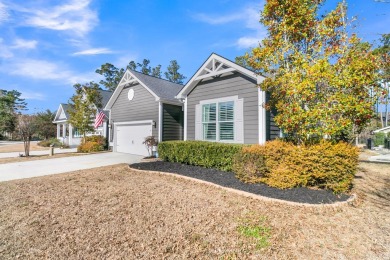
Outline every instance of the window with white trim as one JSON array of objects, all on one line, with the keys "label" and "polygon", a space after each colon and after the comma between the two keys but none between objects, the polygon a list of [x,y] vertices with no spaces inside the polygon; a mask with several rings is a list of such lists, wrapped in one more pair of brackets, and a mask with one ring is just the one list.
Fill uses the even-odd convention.
[{"label": "window with white trim", "polygon": [[234,141],[235,136],[234,131],[234,101],[227,101],[225,102],[219,102],[207,104],[202,104],[202,118],[203,140],[212,141]]}]

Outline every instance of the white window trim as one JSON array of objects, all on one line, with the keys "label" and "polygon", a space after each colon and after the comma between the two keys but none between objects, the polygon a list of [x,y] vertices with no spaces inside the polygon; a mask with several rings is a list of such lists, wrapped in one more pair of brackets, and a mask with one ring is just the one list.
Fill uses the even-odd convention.
[{"label": "white window trim", "polygon": [[202,104],[216,103],[232,101],[237,101],[239,99],[238,96],[232,96],[230,97],[226,97],[214,99],[204,100],[200,101],[199,104],[204,105]]},{"label": "white window trim", "polygon": [[[236,104],[239,99],[238,95],[234,96],[226,97],[221,98],[205,100],[200,101],[199,104],[203,107],[203,105],[205,105],[215,103],[217,111],[219,110],[219,103],[227,102],[232,101],[234,102],[234,112],[237,108]],[[208,140],[204,138],[203,125],[203,119],[201,121],[202,128],[201,130],[202,140],[205,141],[211,142],[228,143],[241,143],[243,142],[237,140],[236,134],[234,129],[234,140],[219,140],[219,120],[216,120],[216,140]],[[236,128],[236,120],[237,120],[234,115],[233,127]],[[202,111],[200,117],[203,118],[203,112],[203,108],[201,110]],[[216,115],[217,117],[219,116],[218,111]]]}]

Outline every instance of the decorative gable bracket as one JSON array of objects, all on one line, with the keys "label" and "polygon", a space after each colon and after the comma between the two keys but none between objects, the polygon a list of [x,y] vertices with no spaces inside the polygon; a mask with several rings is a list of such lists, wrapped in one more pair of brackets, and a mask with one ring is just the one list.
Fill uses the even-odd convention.
[{"label": "decorative gable bracket", "polygon": [[221,61],[215,58],[212,58],[203,68],[203,69],[194,80],[197,81],[210,77],[216,77],[226,73],[236,71],[236,69],[228,66]]},{"label": "decorative gable bracket", "polygon": [[134,78],[128,70],[127,70],[121,80],[119,84],[117,85],[119,86],[123,86],[137,82],[138,82],[138,80]]}]

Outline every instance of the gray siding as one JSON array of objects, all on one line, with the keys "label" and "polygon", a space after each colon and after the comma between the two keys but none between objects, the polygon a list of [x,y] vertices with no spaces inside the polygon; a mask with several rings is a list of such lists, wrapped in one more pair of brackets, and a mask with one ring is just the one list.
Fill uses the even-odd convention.
[{"label": "gray siding", "polygon": [[249,144],[258,143],[259,138],[258,133],[258,91],[256,81],[239,73],[231,75],[208,80],[202,82],[197,85],[188,96],[187,103],[187,140],[195,140],[195,107],[201,100],[205,100],[226,97],[238,95],[239,99],[244,98],[244,143]]},{"label": "gray siding", "polygon": [[[121,92],[111,109],[111,122],[115,123],[133,121],[152,120],[156,122],[156,127],[152,127],[152,133],[155,138],[158,138],[158,127],[159,123],[158,121],[159,103],[156,101],[154,96],[150,93],[143,87],[138,84],[131,87],[125,87]],[[135,93],[133,100],[129,101],[128,98],[128,92],[130,88],[133,88]]]},{"label": "gray siding", "polygon": [[[273,140],[280,137],[280,130],[278,126],[276,124],[274,120],[274,118],[277,112],[275,111],[277,110],[272,110],[268,111],[268,109],[266,113],[267,127],[267,133],[266,140]],[[268,92],[266,95],[267,102],[269,102],[270,96]]]},{"label": "gray siding", "polygon": [[174,105],[168,104],[163,104],[163,115],[162,122],[163,120],[162,129],[162,141],[179,140],[183,140],[183,120],[184,114],[181,106]]}]

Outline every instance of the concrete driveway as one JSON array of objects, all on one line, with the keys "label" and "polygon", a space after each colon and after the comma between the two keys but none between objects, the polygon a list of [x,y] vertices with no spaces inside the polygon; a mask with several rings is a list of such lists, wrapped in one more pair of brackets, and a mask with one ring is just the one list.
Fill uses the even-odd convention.
[{"label": "concrete driveway", "polygon": [[120,153],[109,152],[107,153],[103,153],[70,157],[57,158],[55,159],[38,160],[26,162],[21,162],[4,164],[0,164],[0,181],[6,181],[41,176],[62,173],[105,166],[123,163],[133,163],[140,162],[143,156]]}]

